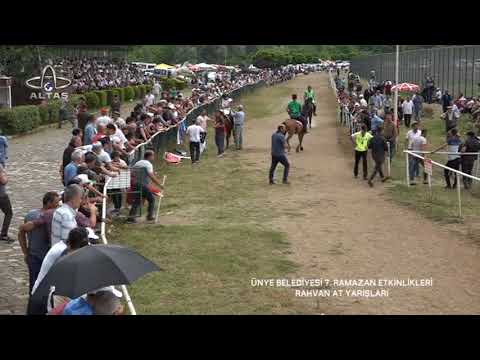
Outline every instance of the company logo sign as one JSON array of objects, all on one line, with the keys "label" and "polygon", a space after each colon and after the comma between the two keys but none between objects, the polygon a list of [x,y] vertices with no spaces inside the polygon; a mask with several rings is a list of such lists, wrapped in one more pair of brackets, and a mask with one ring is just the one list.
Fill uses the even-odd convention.
[{"label": "company logo sign", "polygon": [[43,70],[41,76],[31,78],[26,81],[26,86],[37,91],[30,93],[30,100],[43,99],[53,99],[68,98],[68,92],[60,92],[57,90],[67,89],[71,84],[71,80],[63,77],[57,77],[55,71],[53,67],[49,65],[46,65]]}]

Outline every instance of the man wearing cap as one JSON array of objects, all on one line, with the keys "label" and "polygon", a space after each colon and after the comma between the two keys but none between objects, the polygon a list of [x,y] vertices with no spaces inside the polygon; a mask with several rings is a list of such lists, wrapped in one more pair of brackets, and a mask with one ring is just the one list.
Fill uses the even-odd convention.
[{"label": "man wearing cap", "polygon": [[[480,143],[478,139],[473,131],[470,131],[466,133],[467,138],[465,142],[461,148],[461,152],[472,153],[476,153],[480,151]],[[469,175],[472,175],[472,171],[474,166],[474,163],[477,158],[477,155],[461,155],[461,171]],[[469,189],[472,184],[472,178],[463,177],[464,188]]]},{"label": "man wearing cap", "polygon": [[103,126],[106,127],[110,122],[111,124],[112,120],[108,115],[108,109],[106,108],[102,108],[101,111],[101,116],[97,118],[96,123],[98,129],[99,126]]},{"label": "man wearing cap", "polygon": [[66,304],[62,312],[62,315],[122,315],[124,310],[119,297],[113,291],[103,290],[94,292],[90,292],[85,295],[70,301]]}]

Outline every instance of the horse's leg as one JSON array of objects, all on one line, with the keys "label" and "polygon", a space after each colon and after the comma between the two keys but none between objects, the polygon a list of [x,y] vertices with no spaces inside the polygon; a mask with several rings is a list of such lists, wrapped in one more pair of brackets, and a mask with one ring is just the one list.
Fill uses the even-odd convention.
[{"label": "horse's leg", "polygon": [[303,142],[304,132],[303,132],[299,134],[299,145],[300,151],[303,151],[303,144],[302,146]]},{"label": "horse's leg", "polygon": [[289,141],[292,136],[292,133],[290,132],[288,132],[288,135],[286,139],[288,151],[289,153],[291,148],[290,146],[290,142]]}]

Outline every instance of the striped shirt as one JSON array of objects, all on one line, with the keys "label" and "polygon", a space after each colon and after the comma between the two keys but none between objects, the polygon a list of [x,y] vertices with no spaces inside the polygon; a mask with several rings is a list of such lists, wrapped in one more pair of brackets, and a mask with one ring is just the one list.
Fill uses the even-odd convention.
[{"label": "striped shirt", "polygon": [[64,204],[56,210],[53,216],[51,228],[51,244],[52,246],[61,241],[66,242],[68,238],[69,234],[71,230],[77,227],[76,216],[76,211],[67,204]]}]

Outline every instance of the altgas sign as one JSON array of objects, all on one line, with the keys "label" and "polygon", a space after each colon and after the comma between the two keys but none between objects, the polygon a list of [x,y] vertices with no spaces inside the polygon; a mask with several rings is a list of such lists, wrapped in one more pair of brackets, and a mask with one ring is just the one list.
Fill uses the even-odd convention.
[{"label": "altgas sign", "polygon": [[31,78],[26,81],[26,86],[32,89],[38,91],[32,91],[29,97],[30,100],[57,99],[63,98],[68,99],[68,93],[58,91],[68,88],[71,84],[71,80],[63,77],[57,77],[55,71],[53,67],[49,65],[46,65],[43,70],[41,76]]}]

